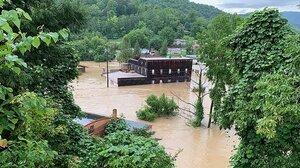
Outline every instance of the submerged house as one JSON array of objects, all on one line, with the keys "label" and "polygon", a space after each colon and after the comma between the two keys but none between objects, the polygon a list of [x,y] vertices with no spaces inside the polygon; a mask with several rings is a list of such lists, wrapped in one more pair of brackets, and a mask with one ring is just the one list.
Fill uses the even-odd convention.
[{"label": "submerged house", "polygon": [[[87,114],[86,117],[79,119],[75,119],[75,122],[82,125],[85,129],[87,129],[89,134],[95,136],[103,137],[104,135],[106,125],[111,121],[111,118],[115,118],[118,119],[117,114],[117,110],[115,109],[114,108],[112,117],[106,117],[94,114]],[[132,131],[132,130],[137,129],[145,128],[148,130],[149,130],[153,127],[150,125],[138,122],[127,120],[125,120],[126,123],[129,130]]]},{"label": "submerged house", "polygon": [[159,57],[148,57],[150,58],[131,59],[128,62],[128,69],[132,72],[130,73],[119,72],[118,74],[111,74],[112,80],[120,86],[138,85],[147,84],[169,83],[176,82],[185,82],[185,81],[189,82],[191,79],[192,67],[193,59],[184,57],[173,58]]}]

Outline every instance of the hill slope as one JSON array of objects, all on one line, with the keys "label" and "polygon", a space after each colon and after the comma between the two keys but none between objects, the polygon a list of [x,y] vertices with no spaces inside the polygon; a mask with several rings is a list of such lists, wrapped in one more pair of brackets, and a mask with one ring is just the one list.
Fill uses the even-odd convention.
[{"label": "hill slope", "polygon": [[222,11],[212,6],[191,2],[188,0],[140,0],[141,3],[146,5],[148,4],[155,5],[159,6],[163,8],[172,8],[180,11],[184,13],[189,13],[193,12],[199,16],[208,19],[210,19],[216,16],[221,13],[222,13]]},{"label": "hill slope", "polygon": [[101,32],[106,38],[120,38],[132,30],[144,27],[149,28],[155,35],[165,28],[171,28],[176,37],[181,37],[184,31],[198,31],[199,27],[205,22],[223,12],[222,11],[212,6],[194,3],[187,0],[100,0],[82,0],[89,14],[89,21],[87,29],[91,31]]}]

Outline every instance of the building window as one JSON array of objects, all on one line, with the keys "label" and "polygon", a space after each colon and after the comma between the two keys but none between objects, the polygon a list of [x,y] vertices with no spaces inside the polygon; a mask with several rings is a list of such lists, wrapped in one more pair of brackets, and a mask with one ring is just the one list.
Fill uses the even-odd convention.
[{"label": "building window", "polygon": [[160,69],[160,74],[163,75],[163,69]]},{"label": "building window", "polygon": [[188,73],[188,69],[186,67],[185,72],[186,73]]},{"label": "building window", "polygon": [[169,74],[173,73],[172,72],[172,71],[173,70],[169,69]]},{"label": "building window", "polygon": [[177,73],[180,74],[180,69],[177,69]]},{"label": "building window", "polygon": [[155,70],[153,68],[152,70],[152,75],[156,74],[155,73]]}]

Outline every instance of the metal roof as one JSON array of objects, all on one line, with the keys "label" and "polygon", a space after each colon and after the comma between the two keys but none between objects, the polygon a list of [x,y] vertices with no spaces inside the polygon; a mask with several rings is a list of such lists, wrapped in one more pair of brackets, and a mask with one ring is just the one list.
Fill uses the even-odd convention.
[{"label": "metal roof", "polygon": [[170,57],[172,58],[164,57],[146,57],[148,58],[144,57],[139,58],[145,60],[149,61],[156,60],[192,60],[192,58],[182,57]]}]

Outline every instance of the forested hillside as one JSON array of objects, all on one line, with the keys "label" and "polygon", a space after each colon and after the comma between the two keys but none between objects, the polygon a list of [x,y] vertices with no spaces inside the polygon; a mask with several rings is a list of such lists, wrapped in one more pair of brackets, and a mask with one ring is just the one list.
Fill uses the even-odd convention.
[{"label": "forested hillside", "polygon": [[221,13],[221,11],[211,6],[193,3],[188,0],[174,0],[170,1],[166,0],[82,0],[85,4],[88,13],[90,13],[89,21],[87,29],[91,31],[98,31],[108,38],[118,38],[122,37],[131,30],[138,28],[145,27],[145,26],[156,34],[165,27],[169,27],[178,34],[176,36],[182,36],[184,30],[190,31],[195,34],[198,26],[203,19],[209,19]]},{"label": "forested hillside", "polygon": [[[127,59],[133,57],[133,54],[129,48],[136,48],[139,54],[138,48],[145,48],[159,50],[162,48],[164,41],[169,47],[173,42],[175,38],[182,38],[186,35],[189,42],[187,47],[187,51],[190,51],[192,44],[192,40],[195,39],[197,34],[206,27],[210,19],[223,12],[212,6],[193,3],[188,0],[174,0],[170,1],[166,0],[80,0],[87,16],[87,23],[81,31],[75,35],[73,43],[81,60],[105,61],[107,59],[112,59],[116,57],[116,49],[120,49],[122,54],[118,61],[127,61]],[[118,42],[122,41],[121,45],[112,45],[107,43],[113,39],[117,39]],[[106,53],[105,51],[110,51]]]}]

